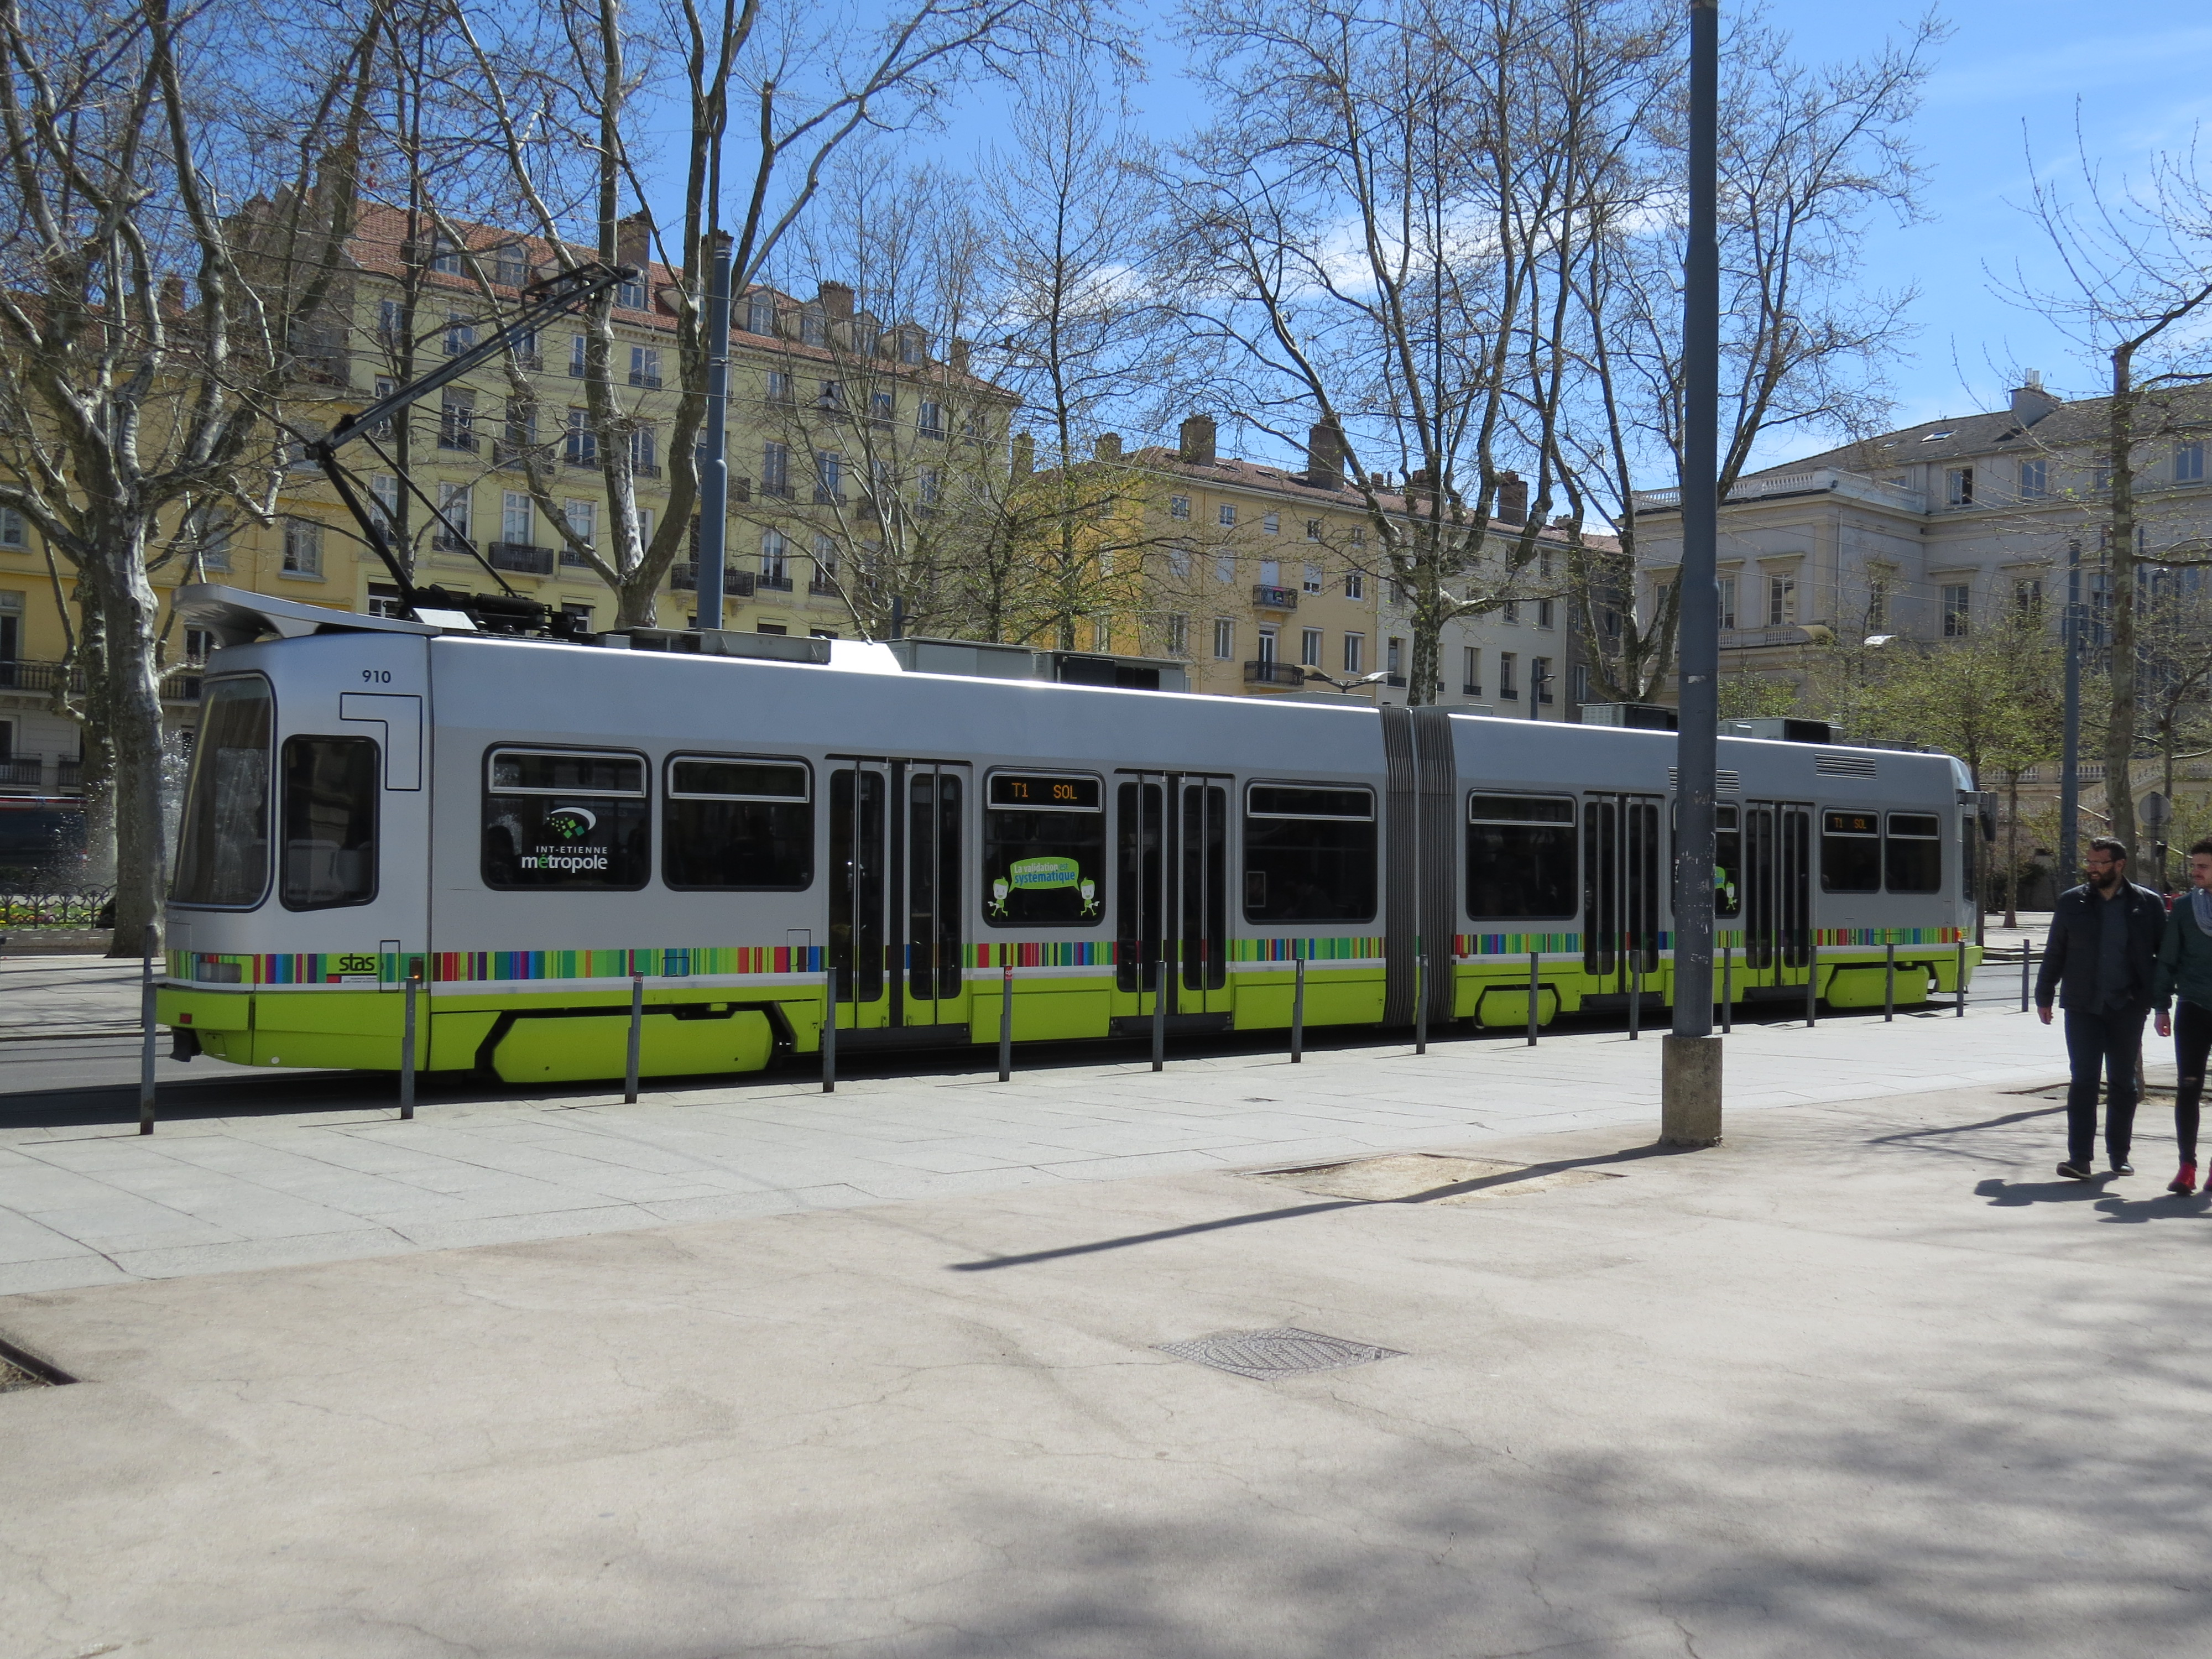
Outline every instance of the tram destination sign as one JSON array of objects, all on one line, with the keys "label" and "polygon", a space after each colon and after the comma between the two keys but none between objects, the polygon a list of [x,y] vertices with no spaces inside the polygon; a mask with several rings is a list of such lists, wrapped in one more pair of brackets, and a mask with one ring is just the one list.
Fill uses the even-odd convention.
[{"label": "tram destination sign", "polygon": [[989,780],[989,805],[1003,808],[1056,808],[1063,810],[1100,811],[1102,783],[1095,777],[997,774]]}]

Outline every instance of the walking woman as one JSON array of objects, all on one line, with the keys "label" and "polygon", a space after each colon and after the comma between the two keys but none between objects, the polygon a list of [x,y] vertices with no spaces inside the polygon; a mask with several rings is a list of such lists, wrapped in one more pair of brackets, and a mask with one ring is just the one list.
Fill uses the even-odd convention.
[{"label": "walking woman", "polygon": [[[2187,1196],[2197,1188],[2197,1140],[2200,1109],[2209,1053],[2212,1053],[2212,838],[2192,844],[2188,852],[2190,890],[2175,902],[2167,918],[2158,957],[2153,991],[2158,1036],[2175,1037],[2178,1072],[2176,1126],[2181,1166],[2167,1190]],[[2169,1018],[2168,1004],[2178,991],[2180,1000],[2179,1013]]]}]

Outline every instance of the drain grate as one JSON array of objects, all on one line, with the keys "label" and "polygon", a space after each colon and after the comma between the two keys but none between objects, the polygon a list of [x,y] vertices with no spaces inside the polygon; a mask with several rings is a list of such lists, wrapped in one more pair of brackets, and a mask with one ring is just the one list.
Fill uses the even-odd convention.
[{"label": "drain grate", "polygon": [[1262,1380],[1359,1365],[1403,1355],[1401,1352],[1291,1328],[1219,1334],[1190,1340],[1158,1345],[1158,1352],[1237,1375]]},{"label": "drain grate", "polygon": [[0,1339],[0,1393],[71,1383],[76,1379],[52,1364]]}]

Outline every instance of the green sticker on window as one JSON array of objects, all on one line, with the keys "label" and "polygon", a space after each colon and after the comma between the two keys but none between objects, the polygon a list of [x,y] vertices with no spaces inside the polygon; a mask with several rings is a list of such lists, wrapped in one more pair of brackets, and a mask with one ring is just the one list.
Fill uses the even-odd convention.
[{"label": "green sticker on window", "polygon": [[1059,889],[1077,886],[1081,881],[1080,867],[1075,860],[1063,857],[1034,857],[1016,860],[1011,865],[1009,872],[1012,887],[1022,890]]}]

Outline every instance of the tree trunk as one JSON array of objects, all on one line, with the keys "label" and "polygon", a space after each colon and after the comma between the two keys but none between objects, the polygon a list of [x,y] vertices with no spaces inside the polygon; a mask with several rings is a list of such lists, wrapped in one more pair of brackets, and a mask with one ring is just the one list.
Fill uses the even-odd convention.
[{"label": "tree trunk", "polygon": [[2110,647],[2108,670],[2111,705],[2104,750],[2109,833],[2129,850],[2130,862],[2135,862],[2136,829],[2130,771],[2136,731],[2136,513],[2133,499],[2132,447],[2135,392],[2132,386],[2132,345],[2123,345],[2113,352],[2109,441],[2112,495],[2108,538]]},{"label": "tree trunk", "polygon": [[83,678],[86,690],[72,707],[78,720],[82,761],[80,781],[85,803],[85,838],[78,879],[89,887],[112,884],[116,867],[115,775],[112,720],[107,706],[106,636],[97,604],[88,584],[79,583],[80,624],[73,667]]},{"label": "tree trunk", "polygon": [[137,957],[147,947],[149,929],[159,918],[167,880],[167,854],[161,809],[162,721],[155,646],[159,629],[159,601],[147,574],[144,555],[147,526],[143,520],[122,519],[99,544],[108,556],[81,566],[79,579],[94,587],[106,662],[104,719],[112,753],[115,855],[115,920],[110,956]]}]

